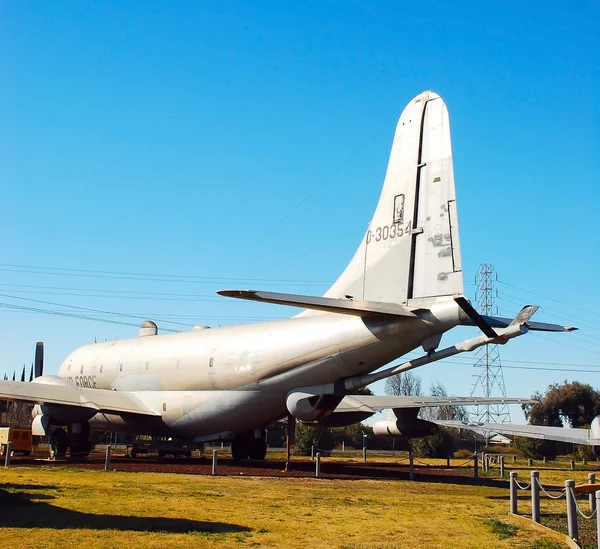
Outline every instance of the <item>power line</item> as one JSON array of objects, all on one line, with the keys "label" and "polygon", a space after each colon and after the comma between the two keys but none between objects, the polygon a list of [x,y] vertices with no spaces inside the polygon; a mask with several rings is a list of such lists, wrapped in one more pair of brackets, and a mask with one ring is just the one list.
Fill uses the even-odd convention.
[{"label": "power line", "polygon": [[582,311],[592,315],[600,317],[600,314],[597,312],[573,305],[569,303],[565,302],[528,290],[519,287],[505,282],[501,280],[498,280],[502,284],[514,288],[521,291],[547,299],[556,303]]},{"label": "power line", "polygon": [[64,276],[92,278],[132,280],[139,281],[205,284],[219,282],[242,284],[251,283],[275,285],[279,286],[285,285],[316,286],[320,287],[329,285],[330,281],[283,279],[249,278],[241,278],[209,276],[174,275],[93,270],[33,266],[6,264],[0,264],[0,271],[44,275]]},{"label": "power line", "polygon": [[327,183],[332,179],[347,165],[356,157],[380,134],[394,121],[400,116],[400,111],[396,113],[362,145],[343,162],[335,170],[308,193],[305,197],[261,235],[257,238],[245,249],[222,269],[227,270],[254,247],[263,240],[299,209]]}]

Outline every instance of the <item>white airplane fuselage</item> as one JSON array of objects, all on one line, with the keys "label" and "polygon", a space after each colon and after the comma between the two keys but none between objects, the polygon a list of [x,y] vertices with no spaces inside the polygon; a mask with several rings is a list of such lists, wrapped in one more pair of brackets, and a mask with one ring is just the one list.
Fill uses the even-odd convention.
[{"label": "white airplane fuselage", "polygon": [[[300,387],[324,384],[372,371],[418,347],[426,337],[449,330],[459,323],[457,306],[451,301],[444,301],[432,307],[427,320],[403,317],[389,321],[326,313],[306,314],[284,320],[212,329],[200,328],[189,332],[166,335],[154,335],[87,345],[72,352],[60,367],[58,375],[77,386],[132,392],[147,406],[162,415],[162,426],[156,422],[148,424],[152,430],[189,437],[198,437],[227,432],[235,433],[263,425],[287,415],[286,398],[289,392]],[[139,432],[140,423],[119,415],[97,414],[89,420],[91,428]]]}]

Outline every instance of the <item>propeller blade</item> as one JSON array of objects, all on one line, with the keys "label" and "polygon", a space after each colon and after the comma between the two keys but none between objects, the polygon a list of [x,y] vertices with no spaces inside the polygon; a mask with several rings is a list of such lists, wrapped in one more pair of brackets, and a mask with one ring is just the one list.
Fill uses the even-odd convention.
[{"label": "propeller blade", "polygon": [[467,315],[487,337],[492,338],[498,337],[498,334],[494,330],[476,310],[472,306],[466,298],[462,296],[453,298],[459,306]]},{"label": "propeller blade", "polygon": [[35,378],[39,377],[43,375],[44,353],[44,342],[37,342],[36,346],[34,364],[34,376]]}]

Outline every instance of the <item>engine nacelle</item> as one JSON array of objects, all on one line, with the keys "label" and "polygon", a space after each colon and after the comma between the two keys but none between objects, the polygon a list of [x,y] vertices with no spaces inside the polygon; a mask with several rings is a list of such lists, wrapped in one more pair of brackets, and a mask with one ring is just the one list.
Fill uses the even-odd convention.
[{"label": "engine nacelle", "polygon": [[335,395],[333,384],[324,386],[308,387],[295,390],[289,393],[286,400],[286,405],[289,413],[298,419],[304,422],[320,422],[331,415],[343,398],[343,395]]},{"label": "engine nacelle", "polygon": [[391,410],[386,420],[376,422],[373,426],[373,433],[377,436],[401,436],[409,438],[418,438],[431,435],[437,426],[435,423],[418,418],[419,408],[407,408],[403,409],[395,409]]}]

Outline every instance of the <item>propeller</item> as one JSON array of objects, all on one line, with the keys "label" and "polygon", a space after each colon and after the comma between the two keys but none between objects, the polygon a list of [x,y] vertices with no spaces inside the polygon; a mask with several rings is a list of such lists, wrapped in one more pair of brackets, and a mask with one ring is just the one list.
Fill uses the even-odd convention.
[{"label": "propeller", "polygon": [[499,336],[483,317],[476,311],[465,297],[462,296],[458,296],[453,299],[457,304],[483,333],[490,338],[495,338]]},{"label": "propeller", "polygon": [[37,342],[36,345],[34,364],[34,378],[37,378],[43,375],[44,353],[44,342]]}]

